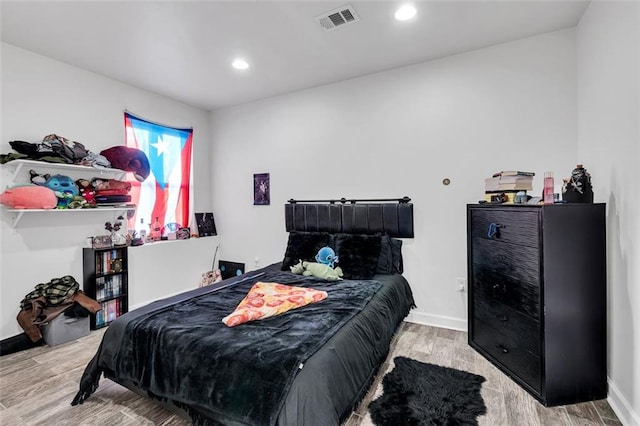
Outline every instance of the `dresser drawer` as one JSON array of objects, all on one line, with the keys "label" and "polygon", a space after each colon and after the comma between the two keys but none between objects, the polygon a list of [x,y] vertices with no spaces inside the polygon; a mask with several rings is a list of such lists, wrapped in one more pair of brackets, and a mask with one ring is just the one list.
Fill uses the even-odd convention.
[{"label": "dresser drawer", "polygon": [[488,300],[505,304],[517,311],[536,319],[540,319],[540,260],[536,250],[531,247],[505,243],[500,243],[480,238],[472,238],[471,257],[471,271],[473,292],[482,295]]},{"label": "dresser drawer", "polygon": [[541,391],[541,358],[528,350],[519,346],[513,341],[503,334],[501,330],[496,328],[479,318],[473,318],[473,330],[472,341],[497,361],[505,369],[518,377],[532,388],[539,394]]},{"label": "dresser drawer", "polygon": [[[472,237],[475,237],[519,244],[537,248],[539,245],[539,214],[537,210],[519,210],[515,215],[513,210],[507,210],[496,207],[494,208],[479,208],[470,210],[471,218],[470,217],[471,233]],[[490,232],[490,224],[495,224],[495,233]]]},{"label": "dresser drawer", "polygon": [[510,342],[514,345],[535,355],[540,355],[540,345],[541,339],[539,322],[528,317],[504,305],[488,300],[481,295],[474,295],[473,316],[482,321],[500,333],[506,341]]}]

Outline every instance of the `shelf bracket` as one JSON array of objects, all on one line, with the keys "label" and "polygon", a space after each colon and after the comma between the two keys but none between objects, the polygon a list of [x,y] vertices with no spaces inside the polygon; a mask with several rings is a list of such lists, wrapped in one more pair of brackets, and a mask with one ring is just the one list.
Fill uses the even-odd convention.
[{"label": "shelf bracket", "polygon": [[18,176],[24,165],[24,164],[20,162],[18,163],[17,163],[16,167],[14,170],[11,180],[11,182],[15,182],[17,176]]},{"label": "shelf bracket", "polygon": [[14,229],[21,218],[24,213],[25,212],[14,212],[13,215],[13,227]]}]

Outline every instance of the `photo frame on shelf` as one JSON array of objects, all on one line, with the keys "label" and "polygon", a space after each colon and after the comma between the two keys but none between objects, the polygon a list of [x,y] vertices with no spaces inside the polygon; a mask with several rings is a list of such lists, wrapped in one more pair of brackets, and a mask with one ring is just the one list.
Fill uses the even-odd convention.
[{"label": "photo frame on shelf", "polygon": [[183,227],[177,230],[176,233],[176,239],[181,240],[189,239],[190,237],[190,228],[188,227]]},{"label": "photo frame on shelf", "polygon": [[211,211],[206,213],[195,213],[197,226],[198,228],[198,233],[200,237],[211,236],[217,235],[213,214]]},{"label": "photo frame on shelf", "polygon": [[269,173],[261,173],[253,175],[254,195],[254,205],[270,205],[270,177]]},{"label": "photo frame on shelf", "polygon": [[112,247],[112,240],[111,235],[97,235],[99,236],[94,236],[92,240],[92,245],[94,249],[97,249],[108,248]]}]

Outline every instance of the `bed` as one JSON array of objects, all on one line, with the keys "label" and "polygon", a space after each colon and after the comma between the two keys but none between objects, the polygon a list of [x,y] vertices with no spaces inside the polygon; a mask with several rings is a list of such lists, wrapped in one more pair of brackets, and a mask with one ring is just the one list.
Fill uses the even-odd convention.
[{"label": "bed", "polygon": [[[87,366],[81,379],[80,389],[72,404],[82,403],[96,390],[101,374],[130,389],[171,405],[189,415],[194,424],[229,425],[336,425],[344,421],[366,394],[388,353],[392,338],[414,304],[411,288],[402,274],[401,239],[413,236],[412,206],[406,199],[401,203],[335,204],[290,202],[285,207],[285,221],[289,238],[283,261],[215,284],[152,303],[122,316],[109,326],[95,356]],[[220,321],[232,311],[257,282],[309,288],[328,293],[327,299],[266,319],[228,327]],[[308,259],[323,245],[335,247],[346,278],[338,281],[293,274],[289,267],[300,259]]]}]

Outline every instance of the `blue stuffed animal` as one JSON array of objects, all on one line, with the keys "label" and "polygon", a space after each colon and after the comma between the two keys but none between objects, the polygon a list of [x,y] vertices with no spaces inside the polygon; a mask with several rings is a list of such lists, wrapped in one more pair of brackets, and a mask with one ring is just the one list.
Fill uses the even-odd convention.
[{"label": "blue stuffed animal", "polygon": [[[79,190],[73,179],[65,175],[57,174],[52,176],[46,175],[40,176],[34,173],[31,173],[31,181],[36,184],[47,187],[55,192],[55,193],[58,198],[57,208],[61,209],[69,207],[69,204],[73,201],[75,197],[79,195]],[[40,180],[44,177],[44,181]]]},{"label": "blue stuffed animal", "polygon": [[339,261],[333,249],[327,246],[320,249],[315,257],[316,262],[322,264],[330,266],[332,268],[334,268],[334,264]]}]

